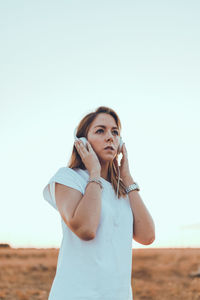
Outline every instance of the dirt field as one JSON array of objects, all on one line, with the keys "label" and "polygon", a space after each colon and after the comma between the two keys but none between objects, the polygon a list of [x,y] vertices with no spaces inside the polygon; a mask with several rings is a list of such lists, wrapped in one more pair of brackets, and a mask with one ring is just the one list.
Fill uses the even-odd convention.
[{"label": "dirt field", "polygon": [[[176,299],[185,300],[200,300],[200,277],[191,277],[190,274],[196,271],[200,265],[200,248],[196,249],[154,249],[148,248],[146,249],[133,249],[133,256],[132,284],[134,300],[172,300]],[[0,300],[47,300],[49,292],[55,273],[58,253],[58,249],[22,249],[0,248]]]}]

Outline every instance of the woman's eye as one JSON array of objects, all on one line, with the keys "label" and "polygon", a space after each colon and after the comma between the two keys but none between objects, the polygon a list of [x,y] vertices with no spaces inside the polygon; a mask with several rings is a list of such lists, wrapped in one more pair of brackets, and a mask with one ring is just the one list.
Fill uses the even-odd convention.
[{"label": "woman's eye", "polygon": [[[116,134],[114,135],[119,135],[118,131],[116,130],[115,130],[112,132]],[[96,131],[96,133],[101,132],[103,132],[103,129],[100,129]]]},{"label": "woman's eye", "polygon": [[118,135],[118,131],[114,130],[116,131],[112,131],[115,132],[116,135]]},{"label": "woman's eye", "polygon": [[96,131],[96,133],[100,131],[103,131],[103,129],[100,129]]}]

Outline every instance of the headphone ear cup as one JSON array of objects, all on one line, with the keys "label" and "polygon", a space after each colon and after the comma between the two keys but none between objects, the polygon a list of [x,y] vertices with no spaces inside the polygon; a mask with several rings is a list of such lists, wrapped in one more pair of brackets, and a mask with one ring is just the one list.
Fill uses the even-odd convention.
[{"label": "headphone ear cup", "polygon": [[78,140],[77,139],[82,141],[83,142],[85,147],[87,148],[87,145],[86,147],[87,143],[87,139],[84,137],[80,137],[79,139],[76,135],[77,131],[77,126],[74,131],[74,140]]},{"label": "headphone ear cup", "polygon": [[87,139],[84,137],[80,137],[79,140],[81,140],[84,144],[85,148],[87,144]]},{"label": "headphone ear cup", "polygon": [[76,136],[77,126],[74,130],[74,140],[78,139],[77,138]]},{"label": "headphone ear cup", "polygon": [[121,137],[120,136],[120,140],[118,149],[118,153],[119,155],[122,151],[123,141]]}]

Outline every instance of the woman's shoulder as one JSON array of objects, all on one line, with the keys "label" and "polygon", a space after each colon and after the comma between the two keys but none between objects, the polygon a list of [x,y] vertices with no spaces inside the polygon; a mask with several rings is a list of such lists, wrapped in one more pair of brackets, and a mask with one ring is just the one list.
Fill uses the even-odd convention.
[{"label": "woman's shoulder", "polygon": [[79,178],[82,178],[87,180],[89,176],[89,173],[87,169],[84,170],[80,168],[72,168],[65,166],[64,167],[60,167],[57,172],[57,173],[65,175],[65,174],[68,175],[75,176]]}]

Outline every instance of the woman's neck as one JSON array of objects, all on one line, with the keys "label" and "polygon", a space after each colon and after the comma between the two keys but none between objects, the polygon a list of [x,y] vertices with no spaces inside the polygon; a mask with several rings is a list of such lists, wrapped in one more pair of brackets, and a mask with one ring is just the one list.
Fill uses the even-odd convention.
[{"label": "woman's neck", "polygon": [[109,163],[105,164],[107,165],[101,165],[101,175],[100,176],[105,179],[105,180],[110,181],[108,177],[109,177],[108,174],[108,169]]}]

